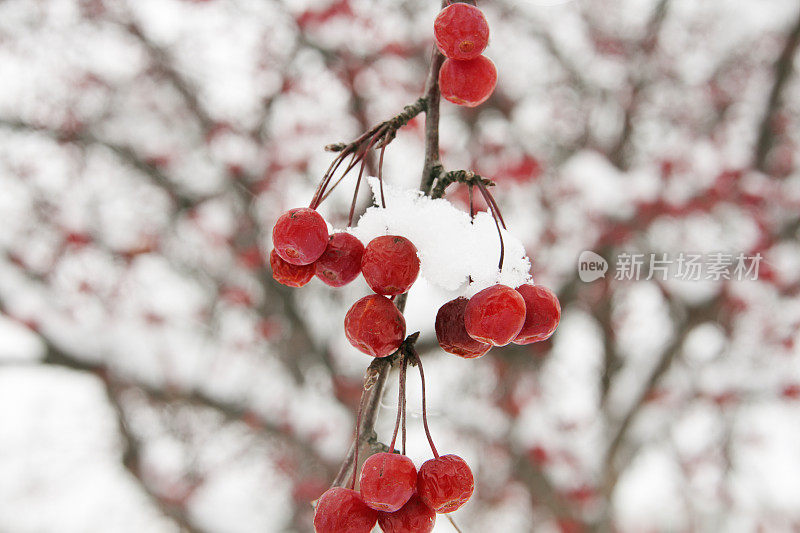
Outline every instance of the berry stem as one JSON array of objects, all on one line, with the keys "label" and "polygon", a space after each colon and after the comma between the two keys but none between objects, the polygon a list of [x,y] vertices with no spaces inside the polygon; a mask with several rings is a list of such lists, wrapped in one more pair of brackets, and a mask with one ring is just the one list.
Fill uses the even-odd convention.
[{"label": "berry stem", "polygon": [[406,424],[407,413],[406,404],[407,395],[405,379],[406,381],[406,373],[408,360],[405,356],[403,359],[401,374],[403,394],[402,395],[402,424],[401,428],[402,432],[401,449],[403,455],[406,455],[406,435],[407,437]]},{"label": "berry stem", "polygon": [[421,359],[415,349],[412,348],[415,360],[420,374],[422,399],[422,411],[423,423],[427,438],[433,454],[436,459],[439,455],[434,444],[429,428],[427,418],[426,390],[424,374]]},{"label": "berry stem", "polygon": [[398,408],[392,439],[389,447],[392,453],[394,453],[396,441],[403,413],[403,407],[405,392],[405,378],[407,361],[405,356],[401,356],[402,358],[401,366],[399,376]]},{"label": "berry stem", "polygon": [[[359,441],[359,437],[362,414],[364,402],[364,397],[363,394],[360,400],[357,414],[355,436],[355,442],[358,443]],[[352,477],[350,481],[350,489],[355,491],[355,482],[357,477],[358,461],[358,446],[355,446],[355,452],[353,466],[353,472]]]},{"label": "berry stem", "polygon": [[445,515],[455,530],[459,533],[463,533],[462,531],[457,525],[450,513],[446,513]]},{"label": "berry stem", "polygon": [[490,193],[488,191],[483,183],[479,181],[477,186],[485,200],[494,219],[497,229],[500,242],[500,255],[498,268],[502,271],[504,259],[504,243],[500,225],[502,224],[503,228],[505,228],[505,224],[494,200]]},{"label": "berry stem", "polygon": [[469,207],[469,211],[471,223],[474,220],[475,215],[474,208],[473,184],[469,183],[468,185]]},{"label": "berry stem", "polygon": [[378,179],[380,188],[381,202],[382,207],[386,209],[386,204],[385,200],[383,182],[382,170],[383,166],[384,156],[386,145],[381,146],[379,159],[378,170]]},{"label": "berry stem", "polygon": [[[358,163],[364,164],[370,148],[381,148],[381,163],[383,158],[383,151],[386,147],[395,137],[398,130],[409,123],[414,117],[427,110],[429,98],[423,96],[412,104],[405,106],[402,112],[390,119],[377,124],[348,144],[342,143],[337,143],[326,146],[326,151],[339,152],[325,173],[313,196],[309,207],[315,210]],[[333,185],[330,184],[341,165],[348,156],[352,157],[350,162]],[[385,201],[381,183],[382,203],[385,207]],[[382,179],[381,171],[379,167],[379,179]]]}]

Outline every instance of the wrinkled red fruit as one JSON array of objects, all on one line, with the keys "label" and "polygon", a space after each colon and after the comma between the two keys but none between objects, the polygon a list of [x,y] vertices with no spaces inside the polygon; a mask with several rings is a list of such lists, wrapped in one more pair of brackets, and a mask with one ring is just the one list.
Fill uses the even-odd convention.
[{"label": "wrinkled red fruit", "polygon": [[272,271],[273,278],[280,283],[292,287],[301,287],[308,283],[314,275],[314,265],[294,265],[283,260],[273,248],[270,254],[269,260]]},{"label": "wrinkled red fruit", "polygon": [[426,461],[420,468],[417,479],[417,492],[424,503],[438,513],[448,513],[456,510],[469,500],[474,490],[474,482],[472,472],[464,460],[455,455],[446,455]]},{"label": "wrinkled red fruit", "polygon": [[497,80],[497,72],[494,63],[483,55],[474,59],[463,61],[446,59],[441,68],[439,76],[441,95],[450,102],[468,107],[475,107],[487,100],[494,90]]},{"label": "wrinkled red fruit", "polygon": [[478,341],[469,336],[465,327],[464,313],[469,300],[463,297],[459,297],[444,304],[437,313],[435,324],[436,335],[440,346],[444,351],[465,358],[475,358],[483,355],[489,351],[491,344]]},{"label": "wrinkled red fruit", "polygon": [[434,21],[434,34],[437,45],[442,53],[449,58],[459,60],[466,60],[473,59],[479,56],[487,46],[489,37],[489,26],[481,10],[474,6],[462,3],[454,3],[442,10]]},{"label": "wrinkled red fruit", "polygon": [[328,233],[327,226],[322,216],[314,210],[309,208],[295,208],[286,212],[279,217],[273,229],[273,244],[278,255],[284,260],[295,265],[307,265],[313,263],[323,254],[328,243]]},{"label": "wrinkled red fruit", "polygon": [[380,512],[378,515],[378,523],[384,533],[430,533],[434,528],[436,513],[421,500],[417,494],[414,494],[403,507],[393,513]]},{"label": "wrinkled red fruit", "polygon": [[347,233],[336,233],[330,236],[328,244],[324,252],[314,264],[316,276],[329,285],[335,287],[340,287],[349,283],[355,279],[360,272],[362,258],[364,251],[364,245],[354,236]]},{"label": "wrinkled red fruit", "polygon": [[476,340],[498,346],[504,346],[510,343],[520,331],[525,321],[526,312],[525,301],[520,293],[509,287],[497,284],[479,292],[470,299],[465,310],[465,328],[469,335]]},{"label": "wrinkled red fruit", "polygon": [[420,265],[416,247],[405,237],[388,235],[375,238],[366,246],[362,260],[361,270],[367,283],[376,293],[388,296],[398,295],[408,291],[418,276]]},{"label": "wrinkled red fruit", "polygon": [[351,344],[362,352],[375,357],[383,357],[394,353],[399,347],[405,338],[406,326],[404,318],[392,301],[381,295],[369,295],[357,301],[346,314],[344,322],[345,334]]},{"label": "wrinkled red fruit", "polygon": [[372,455],[364,462],[360,478],[360,489],[363,500],[371,508],[385,512],[393,512],[403,507],[415,491],[417,480],[417,471],[412,461],[405,455],[384,452]]},{"label": "wrinkled red fruit", "polygon": [[553,292],[542,286],[526,284],[515,289],[522,295],[526,305],[526,317],[522,329],[513,341],[517,345],[525,345],[544,340],[550,337],[555,331],[560,321],[561,311],[559,300]]},{"label": "wrinkled red fruit", "polygon": [[377,521],[377,512],[366,505],[359,494],[355,490],[339,487],[334,487],[326,491],[318,500],[314,516],[314,525],[316,533],[339,533],[343,532],[356,533],[370,533]]}]

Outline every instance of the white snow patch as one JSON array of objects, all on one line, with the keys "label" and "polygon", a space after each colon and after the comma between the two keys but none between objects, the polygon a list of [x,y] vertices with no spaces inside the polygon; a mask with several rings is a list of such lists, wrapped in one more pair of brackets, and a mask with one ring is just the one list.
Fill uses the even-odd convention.
[{"label": "white snow patch", "polygon": [[[457,208],[445,199],[433,199],[416,190],[398,188],[384,183],[385,208],[376,206],[370,207],[359,220],[357,225],[348,230],[366,244],[375,237],[390,234],[406,237],[416,246],[421,263],[421,276],[429,283],[447,291],[470,295],[494,284],[499,283],[514,287],[531,281],[530,270],[531,264],[521,241],[506,230],[502,231],[505,250],[502,272],[498,267],[500,252],[499,238],[494,220],[487,212],[478,213],[471,224],[468,213]],[[376,204],[380,204],[380,191],[378,178],[369,178]],[[471,276],[472,283],[467,282]]]}]

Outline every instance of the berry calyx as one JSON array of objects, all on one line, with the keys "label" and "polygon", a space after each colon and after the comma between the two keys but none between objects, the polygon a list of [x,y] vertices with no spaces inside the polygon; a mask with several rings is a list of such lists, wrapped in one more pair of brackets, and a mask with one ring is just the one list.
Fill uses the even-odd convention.
[{"label": "berry calyx", "polygon": [[272,232],[274,248],[279,256],[286,262],[296,265],[307,265],[313,263],[321,256],[328,244],[328,233],[327,226],[322,216],[313,209],[307,208],[296,208],[283,213],[277,220]]},{"label": "berry calyx", "polygon": [[493,62],[484,56],[479,56],[473,59],[463,61],[451,59],[445,59],[439,74],[439,81],[442,97],[453,103],[469,107],[475,107],[487,100],[494,90],[497,80],[497,71]]},{"label": "berry calyx", "polygon": [[448,58],[459,60],[466,60],[473,59],[479,56],[487,46],[489,37],[489,26],[481,10],[474,6],[462,3],[454,3],[442,10],[434,21],[434,34],[437,45],[441,52]]},{"label": "berry calyx", "polygon": [[378,516],[376,511],[365,504],[358,492],[342,487],[334,487],[326,491],[317,502],[313,522],[316,533],[340,533],[345,531],[353,533],[369,533],[376,524]]},{"label": "berry calyx", "polygon": [[435,324],[436,335],[440,346],[446,352],[468,359],[481,356],[489,351],[492,345],[474,339],[468,334],[465,326],[464,313],[469,300],[463,297],[459,297],[442,305],[437,314]]},{"label": "berry calyx", "polygon": [[405,337],[406,329],[405,319],[393,302],[384,296],[376,295],[369,295],[357,301],[346,314],[344,322],[345,334],[351,344],[364,353],[376,357],[384,357],[393,353],[399,348]]},{"label": "berry calyx", "polygon": [[507,286],[497,284],[479,292],[470,299],[465,309],[465,328],[469,335],[476,340],[498,346],[504,346],[510,343],[518,334],[522,328],[525,321],[526,306],[525,301],[520,293]]},{"label": "berry calyx", "polygon": [[365,280],[372,290],[379,294],[390,296],[398,295],[408,291],[418,276],[420,265],[416,247],[407,238],[400,236],[389,235],[378,237],[369,242],[365,249],[362,260],[361,269]]},{"label": "berry calyx", "polygon": [[420,467],[417,479],[417,491],[423,502],[438,513],[448,513],[456,510],[469,500],[474,490],[474,480],[471,470],[464,460],[458,456],[450,454],[438,457],[427,461]]},{"label": "berry calyx", "polygon": [[336,233],[330,236],[326,249],[314,264],[316,276],[329,286],[340,287],[349,283],[355,279],[360,272],[362,258],[364,251],[364,245],[354,236],[347,233]]},{"label": "berry calyx", "polygon": [[524,345],[545,340],[554,333],[560,321],[561,311],[559,300],[555,294],[545,287],[530,284],[520,286],[516,289],[523,297],[526,307],[526,316],[524,324],[520,332],[513,340],[513,344]]},{"label": "berry calyx", "polygon": [[405,455],[384,452],[372,455],[363,464],[360,479],[360,487],[361,495],[366,505],[376,510],[393,513],[405,505],[414,493],[417,481],[417,471],[412,461]]},{"label": "berry calyx", "polygon": [[269,260],[272,271],[272,275],[275,280],[284,285],[291,287],[301,287],[308,283],[314,276],[314,265],[294,265],[285,261],[277,254],[276,250],[272,249]]},{"label": "berry calyx", "polygon": [[414,494],[403,507],[393,513],[380,512],[378,515],[378,524],[384,533],[429,533],[433,531],[436,515],[435,511],[426,505],[417,494]]}]

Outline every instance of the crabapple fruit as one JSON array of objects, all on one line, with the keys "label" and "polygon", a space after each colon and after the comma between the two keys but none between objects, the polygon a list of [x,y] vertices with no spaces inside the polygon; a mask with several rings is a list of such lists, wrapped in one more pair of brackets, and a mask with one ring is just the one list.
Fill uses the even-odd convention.
[{"label": "crabapple fruit", "polygon": [[453,3],[441,11],[434,21],[434,34],[437,45],[441,52],[448,58],[459,60],[466,60],[473,59],[481,54],[488,44],[489,36],[489,26],[481,10],[474,6],[463,3]]},{"label": "crabapple fruit", "polygon": [[556,295],[546,287],[529,284],[525,284],[516,289],[523,297],[526,307],[526,315],[524,325],[513,341],[514,344],[525,345],[544,340],[552,336],[560,321],[561,310],[559,301]]},{"label": "crabapple fruit", "polygon": [[326,248],[322,255],[314,262],[315,273],[318,278],[328,285],[335,287],[340,287],[349,283],[355,279],[360,272],[364,247],[360,240],[351,234],[342,232],[331,235]]},{"label": "crabapple fruit", "polygon": [[456,510],[469,500],[474,490],[474,479],[470,468],[463,459],[455,455],[444,455],[427,461],[420,467],[417,479],[417,491],[423,502],[438,513],[448,513]]},{"label": "crabapple fruit", "polygon": [[496,284],[477,293],[469,301],[464,312],[466,332],[474,339],[497,346],[504,346],[510,343],[515,338],[522,328],[525,321],[525,301],[520,293],[506,285]]},{"label": "crabapple fruit", "polygon": [[479,56],[473,59],[463,61],[451,59],[445,59],[439,74],[439,81],[442,97],[453,103],[469,107],[475,107],[487,100],[494,90],[497,80],[497,71],[493,62],[484,56]]},{"label": "crabapple fruit", "polygon": [[279,256],[286,262],[296,265],[308,265],[317,260],[323,253],[328,244],[328,233],[327,226],[322,216],[313,209],[307,208],[296,208],[283,213],[277,220],[272,232],[274,248]]},{"label": "crabapple fruit", "polygon": [[369,533],[375,525],[378,517],[376,511],[365,504],[358,492],[342,487],[333,487],[325,492],[317,502],[313,522],[316,533],[340,533],[346,531],[350,533]]},{"label": "crabapple fruit", "polygon": [[376,357],[384,357],[390,355],[398,349],[405,338],[406,326],[404,317],[391,300],[383,296],[373,294],[360,299],[348,311],[344,320],[344,327],[346,336],[351,344],[364,353]]},{"label": "crabapple fruit", "polygon": [[360,479],[360,487],[361,495],[366,505],[376,510],[386,512],[394,512],[403,507],[414,493],[417,481],[417,471],[411,459],[404,455],[385,452],[371,455],[363,464]]},{"label": "crabapple fruit", "polygon": [[435,324],[435,330],[440,347],[447,352],[468,359],[481,356],[489,351],[492,345],[474,339],[468,334],[465,326],[464,313],[469,300],[463,297],[459,297],[442,305],[437,313]]},{"label": "crabapple fruit", "polygon": [[272,275],[275,280],[284,285],[291,287],[301,287],[308,283],[314,276],[314,265],[294,265],[283,260],[273,248],[270,254],[269,260],[272,271]]},{"label": "crabapple fruit", "polygon": [[378,517],[378,523],[381,529],[385,533],[428,533],[432,532],[435,524],[436,513],[422,501],[418,495],[414,494],[403,507],[392,513],[379,512]]},{"label": "crabapple fruit", "polygon": [[364,252],[361,265],[361,270],[365,280],[372,290],[379,294],[390,296],[398,295],[408,291],[418,276],[420,265],[416,247],[405,237],[390,235],[377,237],[368,243]]}]

